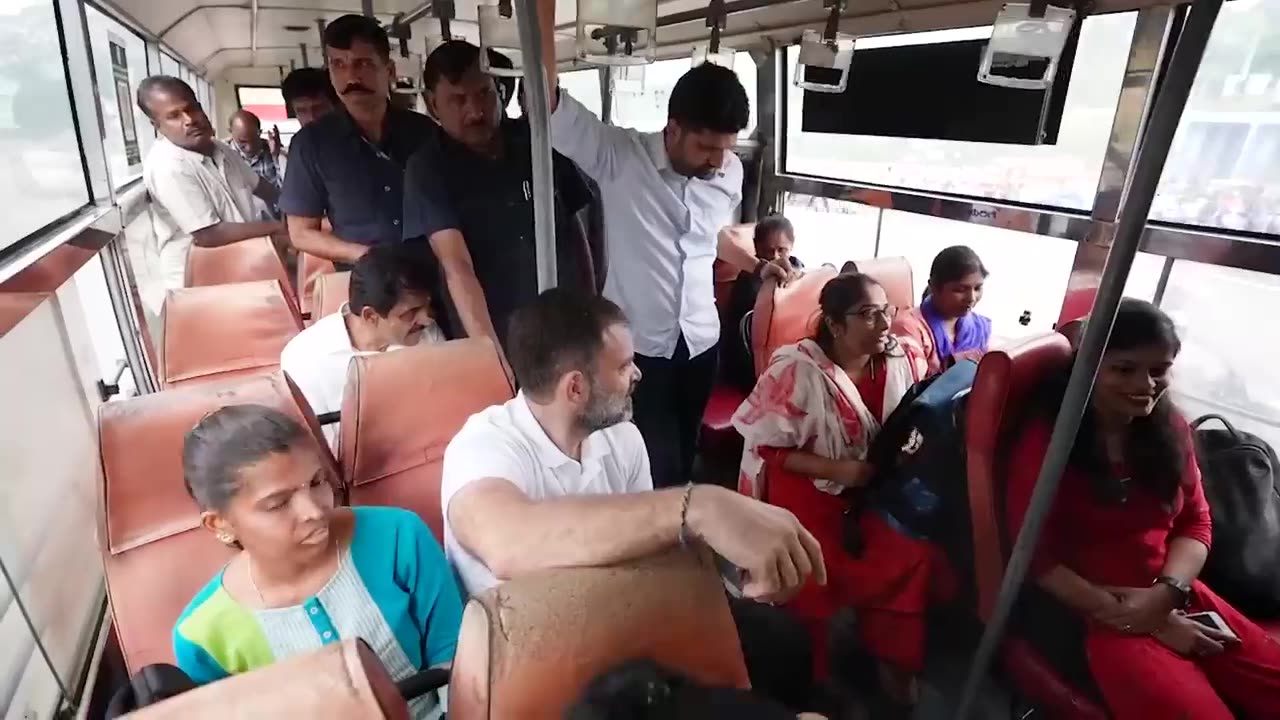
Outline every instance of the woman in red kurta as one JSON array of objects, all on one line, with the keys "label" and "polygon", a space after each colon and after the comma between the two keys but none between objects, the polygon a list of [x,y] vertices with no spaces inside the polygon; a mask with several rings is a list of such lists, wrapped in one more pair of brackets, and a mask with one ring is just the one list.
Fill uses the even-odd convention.
[{"label": "woman in red kurta", "polygon": [[[1031,576],[1040,587],[1085,620],[1085,654],[1092,674],[1115,720],[1146,719],[1233,720],[1231,707],[1247,718],[1280,718],[1280,645],[1197,579],[1211,541],[1211,523],[1188,427],[1164,394],[1180,343],[1170,318],[1152,304],[1126,298],[1121,304],[1087,412],[1034,557]],[[1007,506],[1011,537],[1019,530],[1048,445],[1051,423],[1062,393],[1048,393],[1041,414],[1029,423],[1012,457]],[[1217,611],[1239,640],[1187,619],[1183,613]]]},{"label": "woman in red kurta", "polygon": [[745,449],[739,483],[740,491],[792,511],[821,544],[828,571],[828,585],[809,584],[788,604],[809,626],[814,643],[818,676],[826,674],[828,622],[841,606],[857,609],[860,638],[867,650],[882,662],[882,679],[891,698],[909,703],[914,697],[914,677],[922,670],[924,658],[924,612],[934,596],[947,590],[949,575],[938,551],[925,542],[898,533],[893,521],[872,508],[860,514],[858,522],[864,552],[855,557],[846,551],[842,542],[843,514],[849,503],[839,493],[868,484],[873,470],[865,460],[872,440],[909,388],[924,372],[923,357],[909,342],[899,343],[888,331],[894,313],[881,286],[867,275],[842,274],[825,285],[820,297],[821,315],[815,337],[778,350],[751,394],[734,416],[734,425],[744,437]]}]

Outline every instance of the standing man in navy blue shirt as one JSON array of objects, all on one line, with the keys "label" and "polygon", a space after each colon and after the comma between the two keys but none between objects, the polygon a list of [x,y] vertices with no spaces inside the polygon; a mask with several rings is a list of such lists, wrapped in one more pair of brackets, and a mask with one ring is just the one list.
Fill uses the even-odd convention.
[{"label": "standing man in navy blue shirt", "polygon": [[[428,239],[442,270],[449,297],[451,327],[472,336],[490,336],[504,344],[511,313],[538,297],[533,207],[532,153],[528,121],[507,118],[503,112],[497,82],[480,70],[480,48],[456,39],[438,46],[425,62],[424,81],[428,106],[441,129],[409,162],[405,180],[404,240]],[[576,213],[591,201],[591,193],[570,161],[556,152],[553,157],[554,202],[559,283],[594,291],[590,251]]]},{"label": "standing man in navy blue shirt", "polygon": [[[280,208],[286,214],[292,243],[297,250],[333,261],[341,269],[348,268],[373,245],[402,241],[403,173],[409,158],[435,130],[429,118],[415,112],[395,108],[388,99],[395,72],[387,34],[373,18],[350,13],[327,25],[324,36],[330,78],[342,107],[300,130],[292,141]],[[322,229],[321,220],[327,216],[333,231]]]}]

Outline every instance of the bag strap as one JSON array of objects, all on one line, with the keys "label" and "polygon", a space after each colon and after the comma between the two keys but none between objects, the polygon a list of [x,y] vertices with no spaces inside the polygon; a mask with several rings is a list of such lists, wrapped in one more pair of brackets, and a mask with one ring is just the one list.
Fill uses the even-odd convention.
[{"label": "bag strap", "polygon": [[1216,420],[1226,427],[1234,439],[1239,440],[1240,434],[1233,424],[1223,416],[1218,414],[1206,414],[1191,422],[1190,426],[1192,430],[1198,430],[1202,424],[1212,420]]}]

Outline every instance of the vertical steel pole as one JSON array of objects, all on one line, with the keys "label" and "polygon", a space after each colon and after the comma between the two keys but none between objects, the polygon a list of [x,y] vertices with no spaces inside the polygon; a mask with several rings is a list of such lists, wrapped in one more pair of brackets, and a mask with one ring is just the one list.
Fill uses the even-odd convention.
[{"label": "vertical steel pole", "polygon": [[1195,0],[1174,51],[1134,164],[1132,179],[1121,205],[1114,242],[1109,253],[1095,301],[1054,427],[1050,443],[1007,567],[991,619],[985,629],[967,677],[956,716],[957,720],[967,720],[997,648],[1028,570],[1042,528],[1070,454],[1136,253],[1162,172],[1214,24],[1224,0]]},{"label": "vertical steel pole", "polygon": [[521,0],[516,14],[524,63],[523,72],[523,84],[532,144],[532,191],[534,203],[534,223],[539,291],[543,291],[558,286],[555,232],[552,154],[549,121],[549,95],[543,63],[543,52],[537,0]]}]

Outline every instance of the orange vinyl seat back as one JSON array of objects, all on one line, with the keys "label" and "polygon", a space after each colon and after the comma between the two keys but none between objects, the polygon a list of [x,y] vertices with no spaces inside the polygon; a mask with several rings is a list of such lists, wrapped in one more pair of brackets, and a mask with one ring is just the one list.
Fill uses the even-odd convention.
[{"label": "orange vinyl seat back", "polygon": [[182,466],[182,450],[185,436],[206,414],[229,405],[254,403],[276,408],[306,423],[322,457],[337,472],[336,465],[304,400],[281,373],[219,385],[196,385],[102,404],[99,409],[98,428],[102,476],[98,497],[98,533],[113,621],[127,667],[132,672],[150,663],[173,663],[171,632],[181,609],[234,553],[200,525],[200,511],[185,489]]},{"label": "orange vinyl seat back", "polygon": [[446,447],[470,416],[492,405],[500,404],[514,397],[513,384],[505,372],[492,339],[471,338],[359,356],[352,360],[343,396],[339,446],[344,484],[350,489],[353,505],[386,505],[407,508],[419,514],[440,541],[444,542],[440,492],[443,456]]},{"label": "orange vinyl seat back", "polygon": [[316,281],[320,276],[337,272],[336,267],[333,262],[304,252],[297,252],[297,277],[296,286],[302,312],[310,312],[313,318],[321,317],[315,312],[314,303],[314,286]]},{"label": "orange vinyl seat back", "polygon": [[314,280],[314,288],[311,305],[311,320],[314,321],[337,312],[349,300],[350,288],[350,272],[324,274],[317,276]]},{"label": "orange vinyl seat back", "polygon": [[911,308],[918,304],[919,298],[914,291],[913,282],[913,273],[910,263],[904,256],[890,256],[855,261],[859,271],[872,277],[884,288],[889,303],[901,309]]},{"label": "orange vinyl seat back", "polygon": [[300,315],[279,280],[169,290],[163,312],[163,350],[161,358],[161,381],[166,388],[197,382],[221,381],[254,375],[269,374],[278,368],[282,349],[302,328]]},{"label": "orange vinyl seat back", "polygon": [[197,688],[132,713],[128,717],[137,720],[222,720],[229,718],[306,718],[310,720],[409,720],[410,712],[395,683],[375,654],[362,640],[353,639],[328,645],[318,650]]},{"label": "orange vinyl seat back", "polygon": [[1066,338],[1057,332],[1024,339],[1011,346],[988,352],[981,360],[965,410],[966,465],[974,547],[974,561],[979,616],[984,620],[990,617],[1001,582],[1012,539],[1007,536],[1004,507],[1008,455],[1026,416],[1035,387],[1071,363],[1072,351]]},{"label": "orange vinyl seat back", "polygon": [[646,657],[707,685],[746,688],[749,684],[739,641],[721,580],[708,554],[678,550],[617,566],[543,571],[511,580],[472,598],[465,611],[449,689],[450,720],[496,720],[508,718],[559,720],[593,678],[625,661]]},{"label": "orange vinyl seat back", "polygon": [[[738,269],[719,259],[715,259],[713,266],[714,300],[723,324],[725,319],[734,284],[740,272]],[[720,241],[726,239],[743,249],[751,255],[755,255],[754,240],[755,222],[727,227],[721,230],[719,234]]]},{"label": "orange vinyl seat back", "polygon": [[270,237],[258,237],[218,247],[201,247],[193,244],[188,256],[185,283],[186,287],[195,287],[259,281],[280,281],[292,294],[293,282],[286,266]]}]

